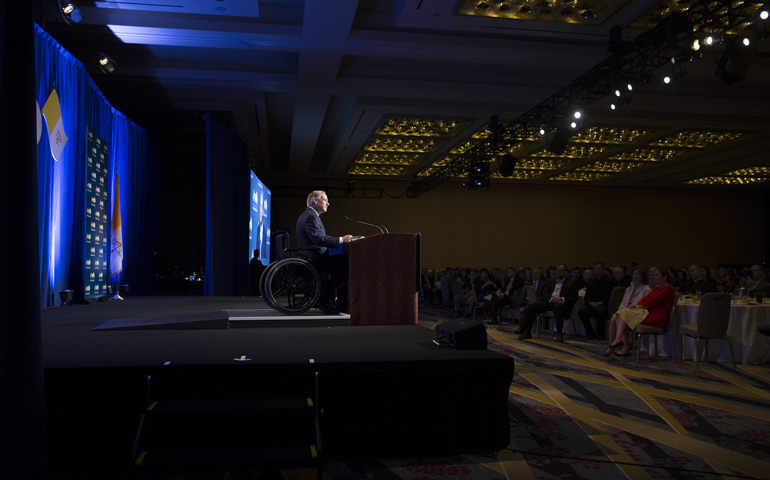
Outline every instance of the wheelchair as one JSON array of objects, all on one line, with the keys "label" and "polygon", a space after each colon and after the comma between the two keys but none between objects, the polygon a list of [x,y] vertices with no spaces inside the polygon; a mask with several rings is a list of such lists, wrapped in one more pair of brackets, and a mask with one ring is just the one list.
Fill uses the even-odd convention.
[{"label": "wheelchair", "polygon": [[[318,271],[308,258],[301,253],[299,248],[288,248],[290,235],[286,232],[278,232],[275,237],[276,250],[278,259],[267,267],[260,278],[260,294],[268,306],[282,313],[290,315],[299,315],[308,311],[317,304],[321,295],[321,282],[322,278]],[[319,250],[321,247],[309,247],[301,250]]]}]

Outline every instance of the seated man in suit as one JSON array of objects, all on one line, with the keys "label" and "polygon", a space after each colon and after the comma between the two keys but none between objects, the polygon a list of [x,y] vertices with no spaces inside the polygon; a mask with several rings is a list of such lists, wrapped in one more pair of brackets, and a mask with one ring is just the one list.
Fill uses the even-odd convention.
[{"label": "seated man in suit", "polygon": [[[336,248],[342,243],[349,243],[352,235],[346,235],[342,237],[333,237],[327,235],[320,215],[326,212],[330,204],[326,193],[319,190],[310,193],[307,199],[307,207],[299,217],[296,223],[296,235],[301,254],[309,258],[319,270],[323,279],[325,272],[336,272],[333,262],[328,248]],[[322,281],[321,296],[319,300],[319,307],[325,314],[334,308],[329,306],[334,300],[334,286]],[[310,250],[301,250],[313,246],[321,248]],[[344,310],[347,305],[342,305]]]},{"label": "seated man in suit", "polygon": [[[578,313],[581,321],[586,331],[586,335],[589,340],[593,339],[606,340],[605,332],[608,313],[607,309],[610,297],[613,289],[616,285],[615,279],[607,273],[605,266],[603,262],[597,262],[594,266],[593,271],[594,275],[587,287],[584,299],[584,304],[580,309]],[[594,330],[590,322],[590,317],[594,317],[597,321],[597,331]]]},{"label": "seated man in suit", "polygon": [[503,283],[503,289],[493,295],[490,302],[488,312],[494,316],[497,315],[499,308],[513,303],[517,305],[523,302],[523,300],[516,298],[514,294],[519,288],[523,287],[523,283],[516,270],[514,267],[509,267],[506,271],[506,277]]},{"label": "seated man in suit", "polygon": [[766,272],[763,266],[759,265],[753,265],[751,268],[751,277],[743,277],[741,280],[740,287],[748,289],[748,297],[754,297],[758,294],[761,294],[763,298],[770,298],[770,283],[766,279]]},{"label": "seated man in suit", "polygon": [[538,301],[528,307],[525,322],[523,334],[518,337],[522,340],[532,338],[531,333],[531,329],[538,315],[548,310],[553,312],[556,329],[556,342],[564,342],[562,331],[564,320],[570,316],[573,308],[578,299],[578,291],[576,282],[568,276],[568,269],[564,264],[556,266],[556,276],[548,285],[544,290]]},{"label": "seated man in suit", "polygon": [[[531,285],[535,290],[536,298],[539,299],[548,286],[548,280],[544,278],[542,269],[538,267],[534,267],[531,271],[532,281],[525,284],[525,285]],[[519,334],[523,334],[527,331],[525,327],[526,323],[526,316],[531,305],[526,295],[525,296],[525,303],[521,306],[522,308],[526,307],[525,314],[525,320],[521,325],[519,329],[517,329],[515,333]],[[537,305],[536,309],[542,308],[542,305]],[[541,311],[545,311],[544,307]],[[538,300],[536,304],[540,303]]]},{"label": "seated man in suit", "polygon": [[682,284],[680,288],[680,293],[695,293],[699,291],[703,294],[714,292],[716,292],[716,285],[703,278],[700,268],[696,265],[690,265],[688,271],[689,279]]},{"label": "seated man in suit", "polygon": [[625,266],[617,266],[612,268],[612,274],[615,279],[617,284],[616,286],[626,287],[630,286],[632,280],[630,275],[627,274],[627,270]]}]

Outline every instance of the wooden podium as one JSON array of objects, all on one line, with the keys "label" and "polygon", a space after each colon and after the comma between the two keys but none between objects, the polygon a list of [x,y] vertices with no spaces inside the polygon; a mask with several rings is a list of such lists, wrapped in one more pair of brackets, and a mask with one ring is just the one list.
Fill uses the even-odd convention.
[{"label": "wooden podium", "polygon": [[420,233],[403,234],[393,233],[385,233],[371,236],[351,242],[349,246],[349,309],[351,325],[394,325],[417,324],[420,258]]}]

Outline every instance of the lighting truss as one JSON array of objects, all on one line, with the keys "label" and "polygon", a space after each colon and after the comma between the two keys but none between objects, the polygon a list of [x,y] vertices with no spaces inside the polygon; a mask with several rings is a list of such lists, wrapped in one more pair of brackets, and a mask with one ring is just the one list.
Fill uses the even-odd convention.
[{"label": "lighting truss", "polygon": [[499,132],[476,145],[421,180],[413,182],[407,191],[407,198],[416,198],[462,173],[467,168],[482,161],[489,161],[492,156],[504,153],[514,145],[528,138],[539,135],[540,128],[553,126],[573,113],[574,109],[590,105],[614,91],[615,85],[624,84],[641,85],[650,79],[653,72],[662,66],[671,63],[672,57],[678,57],[677,62],[692,55],[692,41],[706,34],[717,34],[725,37],[753,21],[758,8],[762,7],[764,1],[748,0],[743,2],[719,0],[715,1],[700,0],[686,11],[675,13],[664,19],[654,28],[638,35],[634,41],[598,64],[565,87],[508,124]]},{"label": "lighting truss", "polygon": [[[329,198],[345,198],[343,197],[377,199],[383,197],[383,188],[376,188],[329,187],[320,189],[326,193]],[[319,189],[317,186],[298,187],[294,186],[278,186],[271,189],[271,195],[278,197],[307,197],[310,192]]]}]

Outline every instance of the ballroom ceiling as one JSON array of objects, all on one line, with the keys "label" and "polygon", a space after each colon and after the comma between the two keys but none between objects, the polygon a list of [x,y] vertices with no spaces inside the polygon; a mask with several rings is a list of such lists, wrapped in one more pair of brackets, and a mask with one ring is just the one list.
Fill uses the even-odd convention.
[{"label": "ballroom ceiling", "polygon": [[[685,10],[693,1],[595,0],[292,0],[280,1],[234,0],[74,0],[84,19],[68,26],[57,12],[56,2],[37,0],[36,15],[47,31],[83,62],[111,103],[167,148],[190,149],[189,134],[203,136],[202,114],[210,113],[247,143],[251,168],[270,185],[303,179],[420,181],[478,143],[488,142],[491,117],[506,125],[606,58],[611,27],[622,25],[622,40],[632,40],[673,12]],[[663,67],[645,85],[622,97],[625,105],[611,110],[612,95],[582,108],[582,123],[561,154],[549,151],[553,130],[526,139],[506,151],[519,159],[510,178],[496,174],[496,158],[492,159],[492,182],[569,183],[634,186],[768,185],[770,166],[770,46],[759,45],[745,79],[729,85],[713,75],[725,46],[703,48],[693,61]],[[106,76],[96,62],[101,51],[117,63],[115,71]],[[662,77],[684,71],[684,76],[665,85]]]}]

